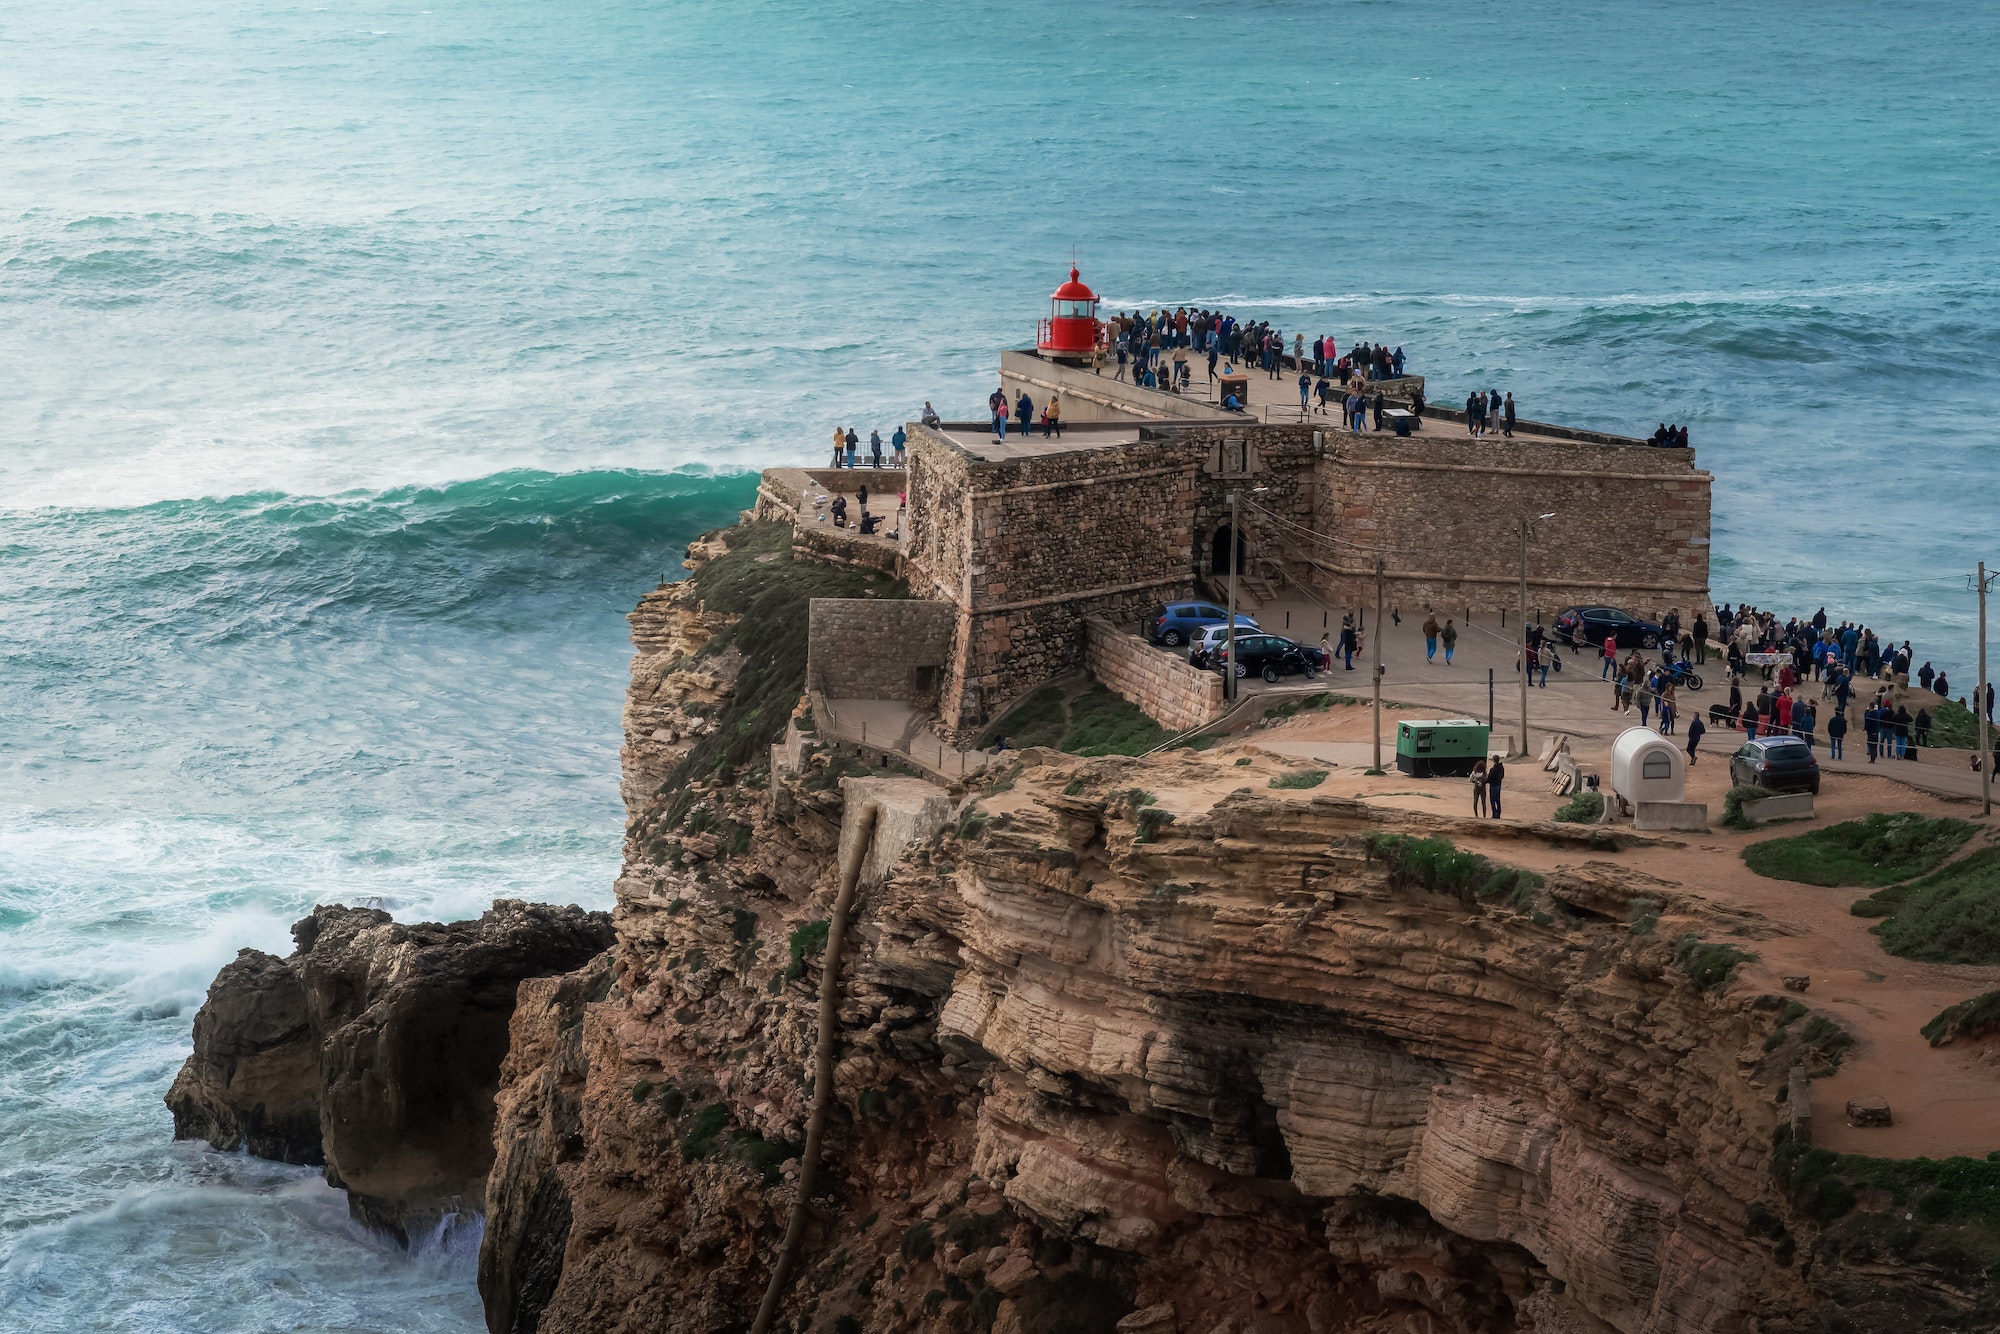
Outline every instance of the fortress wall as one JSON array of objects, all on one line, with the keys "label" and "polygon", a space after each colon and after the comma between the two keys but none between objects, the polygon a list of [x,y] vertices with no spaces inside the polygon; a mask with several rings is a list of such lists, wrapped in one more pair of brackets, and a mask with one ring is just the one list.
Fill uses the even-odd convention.
[{"label": "fortress wall", "polygon": [[[1710,475],[1693,468],[1692,451],[1630,446],[1416,440],[1331,433],[1322,467],[1322,531],[1387,552],[1389,597],[1407,611],[1418,607],[1493,609],[1517,605],[1518,518],[1554,512],[1531,530],[1528,561],[1529,601],[1547,614],[1574,601],[1603,601],[1648,613],[1708,606]],[[1345,603],[1373,600],[1372,552],[1336,547],[1318,556],[1316,569],[1326,596]]]},{"label": "fortress wall", "polygon": [[1115,362],[1096,374],[1089,368],[1048,361],[1029,351],[1010,351],[1001,353],[1001,383],[1011,406],[1025,389],[1034,404],[1037,416],[1052,391],[1060,396],[1061,416],[1066,421],[1131,420],[1199,420],[1229,419],[1231,415],[1197,395],[1183,396],[1115,380]]},{"label": "fortress wall", "polygon": [[1100,617],[1087,620],[1086,664],[1092,676],[1115,693],[1133,703],[1168,731],[1179,732],[1214,720],[1224,709],[1224,679],[1219,673],[1199,670],[1178,655],[1154,648],[1138,637]]},{"label": "fortress wall", "polygon": [[935,673],[949,658],[957,617],[951,605],[936,601],[814,598],[809,609],[807,687],[832,698],[859,698],[917,700],[935,693]]}]

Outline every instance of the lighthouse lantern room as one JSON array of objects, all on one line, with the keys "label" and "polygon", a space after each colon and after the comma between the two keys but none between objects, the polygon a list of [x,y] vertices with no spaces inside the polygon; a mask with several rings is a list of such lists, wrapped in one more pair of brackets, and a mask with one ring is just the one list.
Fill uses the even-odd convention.
[{"label": "lighthouse lantern room", "polygon": [[1098,298],[1092,290],[1081,282],[1079,269],[1072,267],[1068,280],[1052,294],[1050,317],[1039,322],[1037,348],[1041,354],[1055,360],[1085,362],[1095,360],[1099,328],[1097,316]]}]

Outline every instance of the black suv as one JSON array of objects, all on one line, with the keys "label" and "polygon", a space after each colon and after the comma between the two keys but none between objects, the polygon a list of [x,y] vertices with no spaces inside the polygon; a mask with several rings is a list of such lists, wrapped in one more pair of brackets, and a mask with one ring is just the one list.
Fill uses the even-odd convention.
[{"label": "black suv", "polygon": [[[1322,668],[1321,654],[1316,647],[1309,647],[1280,636],[1263,633],[1244,634],[1239,631],[1236,638],[1237,661],[1234,674],[1240,678],[1257,671],[1266,682],[1277,682],[1283,675],[1302,674],[1308,679],[1314,678]],[[1226,644],[1216,650],[1213,656],[1218,668],[1229,660]]]},{"label": "black suv", "polygon": [[1759,738],[1748,742],[1731,755],[1729,769],[1732,785],[1752,786],[1774,791],[1804,791],[1817,794],[1820,787],[1820,770],[1812,749],[1801,738],[1786,736]]},{"label": "black suv", "polygon": [[1599,605],[1571,607],[1562,612],[1554,622],[1554,636],[1574,648],[1601,647],[1606,638],[1615,635],[1619,649],[1639,648],[1650,650],[1660,646],[1664,632],[1658,624],[1641,620],[1619,609]]}]

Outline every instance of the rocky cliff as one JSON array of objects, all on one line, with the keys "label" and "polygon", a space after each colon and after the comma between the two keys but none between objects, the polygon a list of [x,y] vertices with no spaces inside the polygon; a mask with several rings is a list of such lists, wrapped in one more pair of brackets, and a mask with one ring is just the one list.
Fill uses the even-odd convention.
[{"label": "rocky cliff", "polygon": [[323,1165],[329,1184],[346,1189],[355,1215],[403,1239],[452,1215],[478,1213],[492,1160],[493,1101],[521,980],[570,972],[606,950],[612,940],[609,914],[501,900],[476,922],[399,925],[381,911],[323,905],[293,927],[296,950],[286,959],[247,949],[218,975],[194,1023],[194,1051],[167,1094],[177,1139],[206,1139],[215,1147],[300,1164]]},{"label": "rocky cliff", "polygon": [[1784,1142],[1784,1069],[1813,1059],[1778,1021],[1781,1002],[1731,985],[1732,945],[1765,929],[1650,880],[1637,853],[1573,842],[1559,827],[1523,831],[1548,873],[1511,871],[1492,828],[1270,789],[1255,758],[1224,755],[1085,760],[1038,751],[969,793],[860,773],[795,723],[767,766],[737,772],[700,739],[732,724],[733,674],[759,667],[708,653],[718,590],[741,585],[746,557],[717,542],[698,552],[696,577],[640,604],[625,760],[630,823],[609,965],[523,987],[501,1090],[482,1288],[494,1334],[747,1329],[795,1190],[820,959],[842,830],[865,800],[895,812],[858,905],[841,1008],[835,1115],[807,1248],[778,1325],[795,1330],[1524,1331],[1637,1334],[1975,1327],[1993,1312],[1977,1252],[1935,1235],[1883,1248],[1892,1193],[1848,1195],[1844,1216],[1815,1203],[1846,1168]]}]

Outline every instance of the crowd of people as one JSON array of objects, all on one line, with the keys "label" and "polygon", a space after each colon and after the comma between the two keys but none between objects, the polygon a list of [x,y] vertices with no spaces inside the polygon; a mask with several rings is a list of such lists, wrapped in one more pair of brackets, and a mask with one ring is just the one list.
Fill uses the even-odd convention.
[{"label": "crowd of people", "polygon": [[1685,448],[1689,447],[1688,427],[1662,422],[1646,443],[1656,447],[1672,447]]},{"label": "crowd of people", "polygon": [[[1810,617],[1784,619],[1753,606],[1718,605],[1714,630],[1700,612],[1684,628],[1677,608],[1661,618],[1665,652],[1660,662],[1649,662],[1636,651],[1621,654],[1614,637],[1601,645],[1602,678],[1611,681],[1613,711],[1638,712],[1641,724],[1672,736],[1681,719],[1678,689],[1687,671],[1719,651],[1728,673],[1728,698],[1709,707],[1706,724],[1744,731],[1747,737],[1794,735],[1816,749],[1823,730],[1830,760],[1847,758],[1846,740],[1855,722],[1862,728],[1866,759],[1915,759],[1918,750],[1932,743],[1934,696],[1939,702],[1951,699],[1949,678],[1927,661],[1913,670],[1916,655],[1908,639],[1898,645],[1856,621],[1832,622],[1823,607]],[[1706,727],[1698,714],[1686,721],[1687,751],[1691,765]],[[1995,693],[1989,684],[1982,705],[1991,720]],[[1530,654],[1537,649],[1535,628],[1527,636]],[[1915,682],[1915,697],[1898,695]]]},{"label": "crowd of people", "polygon": [[[988,407],[995,438],[1005,439],[1009,432],[1010,420],[1016,435],[1030,435],[1036,420],[1036,406],[1025,388],[1011,405],[1003,387],[989,394]],[[1059,395],[1052,394],[1041,406],[1039,420],[1043,436],[1048,438],[1061,436],[1062,427]]]},{"label": "crowd of people", "polygon": [[1406,360],[1402,348],[1360,342],[1343,354],[1331,334],[1309,338],[1296,331],[1290,337],[1267,321],[1241,321],[1227,312],[1182,307],[1116,313],[1100,322],[1100,351],[1104,360],[1116,362],[1115,379],[1131,381],[1144,387],[1185,390],[1192,378],[1191,362],[1205,359],[1211,381],[1221,365],[1232,370],[1237,363],[1262,370],[1270,380],[1280,379],[1291,369],[1339,384],[1398,379],[1404,375]]}]

